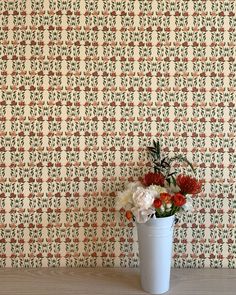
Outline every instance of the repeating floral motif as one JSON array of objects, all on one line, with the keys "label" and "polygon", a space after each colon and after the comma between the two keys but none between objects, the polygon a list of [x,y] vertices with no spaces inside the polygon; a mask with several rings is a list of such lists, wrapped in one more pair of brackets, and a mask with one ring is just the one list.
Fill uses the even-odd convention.
[{"label": "repeating floral motif", "polygon": [[138,266],[137,236],[134,224],[126,221],[123,213],[114,212],[115,193],[124,188],[125,183],[136,179],[148,170],[148,161],[145,149],[158,136],[166,153],[184,152],[197,168],[198,177],[205,180],[205,189],[194,201],[196,209],[194,213],[182,217],[175,230],[173,267],[225,267],[234,268],[236,262],[235,201],[236,165],[235,147],[236,125],[235,89],[236,53],[236,0],[79,0],[0,0],[0,9],[0,179],[0,266],[24,267],[55,266],[114,266],[131,267]]}]

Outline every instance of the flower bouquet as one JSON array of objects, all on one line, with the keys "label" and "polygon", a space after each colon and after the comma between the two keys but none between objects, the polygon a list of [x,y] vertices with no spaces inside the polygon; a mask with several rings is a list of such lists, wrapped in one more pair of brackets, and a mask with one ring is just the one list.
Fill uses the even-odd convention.
[{"label": "flower bouquet", "polygon": [[181,155],[179,155],[169,158],[167,157],[161,158],[159,141],[153,141],[153,147],[148,147],[153,163],[154,172],[149,172],[136,182],[130,183],[125,191],[118,193],[118,199],[117,197],[116,207],[118,210],[122,208],[126,209],[126,216],[129,220],[132,219],[138,223],[146,223],[150,218],[154,217],[158,218],[172,216],[178,212],[191,211],[193,210],[191,195],[198,194],[201,190],[201,183],[194,177],[183,174],[177,174],[177,171],[172,171],[172,164],[177,161],[187,163],[194,174],[194,169],[191,163],[186,158]]},{"label": "flower bouquet", "polygon": [[173,229],[176,218],[176,213],[191,211],[193,209],[191,196],[200,192],[201,188],[201,182],[194,177],[183,173],[178,174],[173,168],[174,162],[186,163],[189,168],[194,174],[194,168],[187,158],[181,155],[176,155],[170,158],[161,156],[160,145],[158,141],[153,141],[153,146],[148,148],[153,164],[154,172],[149,172],[136,182],[130,183],[125,191],[118,193],[116,208],[119,209],[124,208],[126,211],[126,216],[129,220],[132,219],[136,222],[138,234],[141,281],[142,286],[144,290],[153,294],[161,294],[169,290],[172,247],[173,233]]}]

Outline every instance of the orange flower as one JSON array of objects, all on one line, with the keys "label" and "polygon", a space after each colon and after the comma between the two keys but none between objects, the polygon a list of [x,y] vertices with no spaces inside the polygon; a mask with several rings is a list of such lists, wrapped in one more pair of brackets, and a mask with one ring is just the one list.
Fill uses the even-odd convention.
[{"label": "orange flower", "polygon": [[163,202],[161,203],[170,204],[171,202],[171,195],[168,193],[161,193],[160,196],[160,200]]},{"label": "orange flower", "polygon": [[130,211],[126,211],[126,218],[129,220],[131,220],[133,216],[132,212]]}]

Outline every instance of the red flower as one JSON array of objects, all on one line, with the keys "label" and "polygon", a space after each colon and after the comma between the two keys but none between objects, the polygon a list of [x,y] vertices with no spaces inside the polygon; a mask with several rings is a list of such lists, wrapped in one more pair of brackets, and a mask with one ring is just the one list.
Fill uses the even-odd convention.
[{"label": "red flower", "polygon": [[184,196],[182,194],[179,193],[175,194],[172,198],[172,200],[175,206],[179,207],[183,206],[186,202],[186,200]]},{"label": "red flower", "polygon": [[153,205],[155,208],[160,208],[162,204],[162,201],[158,198],[154,200]]},{"label": "red flower", "polygon": [[164,175],[161,173],[156,173],[150,172],[144,175],[144,177],[142,181],[143,185],[147,186],[154,185],[164,186],[164,182],[165,180]]},{"label": "red flower", "polygon": [[198,194],[201,190],[201,182],[197,181],[197,179],[196,178],[184,175],[178,175],[176,181],[176,182],[180,189],[181,194],[185,194],[183,195],[190,194]]},{"label": "red flower", "polygon": [[160,195],[160,199],[163,203],[168,204],[172,203],[171,202],[171,195],[168,193],[161,193]]},{"label": "red flower", "polygon": [[126,213],[126,217],[128,220],[132,219],[133,216],[131,211],[127,211]]}]

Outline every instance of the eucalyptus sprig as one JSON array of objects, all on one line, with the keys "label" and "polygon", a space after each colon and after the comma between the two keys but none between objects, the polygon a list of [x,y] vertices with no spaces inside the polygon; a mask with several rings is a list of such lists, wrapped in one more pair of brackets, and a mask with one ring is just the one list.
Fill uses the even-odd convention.
[{"label": "eucalyptus sprig", "polygon": [[162,173],[165,177],[166,181],[170,183],[171,182],[175,183],[175,179],[174,176],[177,172],[176,171],[172,172],[171,173],[171,168],[174,162],[185,162],[190,167],[195,175],[195,171],[193,165],[189,162],[187,158],[182,155],[176,155],[170,158],[166,156],[162,158],[161,155],[161,151],[160,144],[158,140],[153,140],[153,146],[147,147],[148,150],[152,158],[154,172],[157,173]]}]

